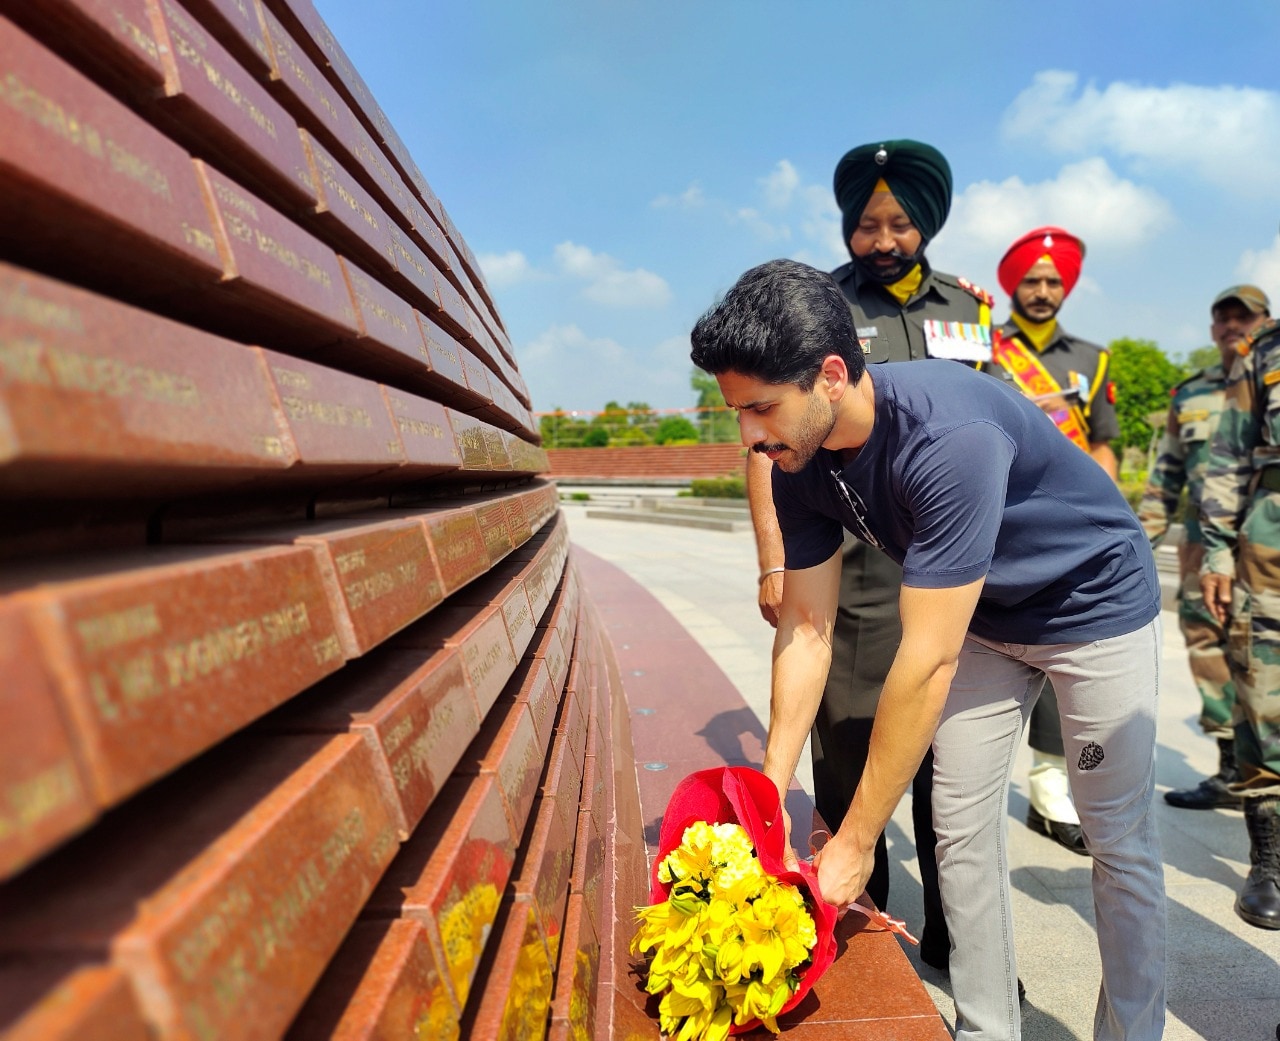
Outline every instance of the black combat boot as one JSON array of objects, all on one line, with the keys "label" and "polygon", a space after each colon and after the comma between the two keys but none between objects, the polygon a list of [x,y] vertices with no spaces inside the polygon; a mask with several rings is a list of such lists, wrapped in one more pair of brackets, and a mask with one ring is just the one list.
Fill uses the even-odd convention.
[{"label": "black combat boot", "polygon": [[1176,807],[1194,809],[1241,808],[1243,799],[1229,790],[1228,785],[1239,780],[1240,776],[1235,757],[1234,740],[1220,738],[1217,742],[1219,749],[1219,769],[1217,773],[1201,782],[1195,788],[1165,792],[1164,797],[1166,802]]},{"label": "black combat boot", "polygon": [[1244,799],[1245,820],[1250,839],[1250,857],[1251,869],[1235,904],[1236,913],[1249,924],[1266,929],[1280,929],[1280,814],[1280,796],[1266,796]]}]

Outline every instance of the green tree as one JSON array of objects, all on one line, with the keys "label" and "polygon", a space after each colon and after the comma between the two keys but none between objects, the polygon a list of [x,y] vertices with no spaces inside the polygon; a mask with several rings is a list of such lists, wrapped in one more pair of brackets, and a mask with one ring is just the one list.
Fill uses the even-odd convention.
[{"label": "green tree", "polygon": [[1217,347],[1211,344],[1195,349],[1189,353],[1187,359],[1187,367],[1193,371],[1207,368],[1220,362],[1221,356]]},{"label": "green tree", "polygon": [[626,408],[628,412],[628,426],[645,434],[644,442],[631,441],[630,443],[652,443],[659,420],[659,418],[647,402],[628,402]]},{"label": "green tree", "polygon": [[1109,376],[1116,386],[1116,406],[1121,433],[1118,444],[1122,448],[1131,448],[1146,452],[1153,432],[1147,418],[1154,413],[1164,413],[1168,407],[1170,389],[1188,374],[1187,368],[1171,360],[1153,340],[1122,338],[1110,343],[1111,360]]},{"label": "green tree", "polygon": [[607,447],[611,441],[608,429],[604,426],[594,422],[588,428],[581,442],[583,447]]},{"label": "green tree", "polygon": [[598,425],[604,428],[611,440],[620,437],[628,424],[627,410],[615,400],[606,401],[602,411],[593,419],[593,425]]},{"label": "green tree", "polygon": [[726,409],[724,398],[714,377],[696,367],[691,370],[691,388],[698,393],[697,407],[707,410],[697,413],[703,441],[713,443],[731,443],[739,440],[736,417],[733,412]]},{"label": "green tree", "polygon": [[553,412],[542,416],[538,422],[544,448],[579,447],[589,425],[584,421],[571,418],[561,407],[556,406]]},{"label": "green tree", "polygon": [[685,443],[698,443],[698,430],[692,422],[683,416],[668,416],[659,421],[654,437],[655,444]]}]

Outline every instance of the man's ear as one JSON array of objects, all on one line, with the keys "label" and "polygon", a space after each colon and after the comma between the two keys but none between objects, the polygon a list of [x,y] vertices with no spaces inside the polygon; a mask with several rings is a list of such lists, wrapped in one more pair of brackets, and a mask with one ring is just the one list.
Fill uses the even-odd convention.
[{"label": "man's ear", "polygon": [[843,358],[836,354],[829,354],[823,360],[819,373],[820,379],[826,388],[826,393],[830,401],[835,402],[839,400],[849,388],[849,378],[848,367]]}]

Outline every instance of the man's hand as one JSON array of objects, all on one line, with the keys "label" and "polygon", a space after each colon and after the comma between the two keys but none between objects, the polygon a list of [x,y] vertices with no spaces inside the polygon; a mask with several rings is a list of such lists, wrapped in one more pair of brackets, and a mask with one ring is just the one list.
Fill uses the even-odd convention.
[{"label": "man's hand", "polygon": [[1225,624],[1230,611],[1232,596],[1233,579],[1229,576],[1212,572],[1206,572],[1201,575],[1200,581],[1201,591],[1207,608],[1215,620],[1221,625]]},{"label": "man's hand", "polygon": [[783,541],[773,501],[771,480],[773,464],[764,454],[748,452],[746,468],[746,488],[756,542],[760,573],[766,575],[760,585],[758,599],[759,609],[764,620],[776,629],[778,625],[784,585],[782,573],[765,574],[784,564]]},{"label": "man's hand", "polygon": [[824,900],[841,908],[853,903],[864,891],[874,866],[874,844],[867,850],[858,850],[847,834],[838,833],[829,839],[813,861],[818,874],[818,885]]},{"label": "man's hand", "polygon": [[766,622],[776,629],[778,624],[779,614],[783,594],[784,576],[783,572],[776,572],[766,576],[760,584],[758,602],[761,615]]},{"label": "man's hand", "polygon": [[780,801],[780,814],[784,830],[783,835],[783,859],[784,867],[788,870],[798,870],[798,858],[791,839],[792,823],[785,802],[785,792],[780,791],[779,795]]}]

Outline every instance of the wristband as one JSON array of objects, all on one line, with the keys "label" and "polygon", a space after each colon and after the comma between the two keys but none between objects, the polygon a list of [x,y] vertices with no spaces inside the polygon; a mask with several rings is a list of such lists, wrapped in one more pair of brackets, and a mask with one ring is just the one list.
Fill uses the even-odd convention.
[{"label": "wristband", "polygon": [[785,571],[785,567],[777,567],[768,569],[761,573],[758,580],[758,584],[763,584],[764,580],[771,575],[781,573]]}]

